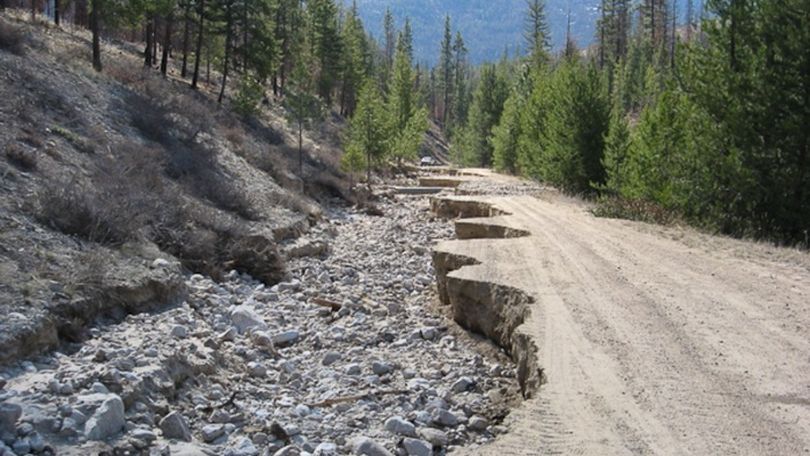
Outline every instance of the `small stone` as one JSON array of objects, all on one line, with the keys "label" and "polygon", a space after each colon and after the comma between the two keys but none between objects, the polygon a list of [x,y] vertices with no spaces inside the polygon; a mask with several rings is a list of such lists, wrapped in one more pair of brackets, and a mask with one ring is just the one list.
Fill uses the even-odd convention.
[{"label": "small stone", "polygon": [[108,396],[101,404],[87,422],[85,426],[85,435],[88,440],[102,441],[118,433],[124,429],[126,424],[125,417],[125,410],[123,402],[119,396],[113,394]]},{"label": "small stone", "polygon": [[58,434],[62,437],[75,437],[78,433],[78,424],[72,417],[67,417],[63,419],[61,427]]},{"label": "small stone", "polygon": [[345,373],[348,375],[359,375],[362,373],[362,369],[360,365],[355,363],[353,363],[345,366]]},{"label": "small stone", "polygon": [[289,445],[280,449],[273,454],[273,456],[299,456],[301,453],[300,449],[293,445]]},{"label": "small stone", "polygon": [[238,306],[230,314],[232,324],[236,327],[239,333],[243,334],[251,330],[266,330],[267,326],[262,317],[253,309],[246,306]]},{"label": "small stone", "polygon": [[322,360],[322,365],[327,366],[329,366],[341,359],[341,354],[337,352],[329,352],[324,355],[324,356]]},{"label": "small stone", "polygon": [[403,418],[398,416],[394,416],[385,421],[384,428],[390,432],[399,435],[414,437],[416,436],[416,429],[414,425],[408,421]]},{"label": "small stone", "polygon": [[246,437],[242,437],[236,444],[226,449],[224,453],[225,456],[257,456],[259,453],[259,451],[250,439]]},{"label": "small stone", "polygon": [[430,443],[423,440],[410,438],[405,438],[402,443],[402,445],[406,452],[408,456],[432,456],[433,452],[432,446]]},{"label": "small stone", "polygon": [[420,428],[417,433],[425,440],[435,447],[445,447],[448,442],[448,438],[446,433],[436,429],[432,428]]},{"label": "small stone", "polygon": [[21,436],[26,436],[30,434],[30,433],[34,431],[34,427],[31,423],[23,422],[17,428],[17,434]]},{"label": "small stone", "polygon": [[217,336],[219,340],[232,342],[235,340],[239,330],[234,327],[231,327],[221,333]]},{"label": "small stone", "polygon": [[211,443],[216,440],[224,434],[224,426],[221,424],[209,424],[202,427],[201,433],[203,441],[206,443]]},{"label": "small stone", "polygon": [[170,333],[172,337],[179,339],[183,339],[187,337],[188,335],[188,330],[185,326],[181,325],[174,325],[172,328]]},{"label": "small stone", "polygon": [[273,337],[264,331],[254,331],[251,338],[254,344],[259,347],[274,350],[274,346]]},{"label": "small stone", "polygon": [[339,456],[338,449],[336,444],[329,442],[322,442],[314,449],[313,456]]},{"label": "small stone", "polygon": [[478,416],[473,416],[469,421],[468,428],[474,431],[482,432],[486,430],[489,426],[488,420],[482,417]]},{"label": "small stone", "polygon": [[96,393],[103,394],[109,394],[110,392],[108,388],[103,384],[99,382],[95,382],[91,387],[91,390]]},{"label": "small stone", "polygon": [[458,417],[453,413],[449,411],[440,409],[435,409],[432,415],[433,422],[442,426],[447,427],[454,427],[458,425],[459,421]]},{"label": "small stone", "polygon": [[435,327],[427,327],[420,329],[420,334],[423,339],[431,341],[435,340],[438,337],[439,333],[438,329]]},{"label": "small stone", "polygon": [[274,335],[272,339],[275,346],[281,347],[285,347],[293,345],[300,337],[300,333],[296,330],[290,330]]},{"label": "small stone", "polygon": [[377,361],[372,362],[372,371],[377,375],[381,376],[392,372],[393,368],[390,364],[383,362]]},{"label": "small stone", "polygon": [[267,368],[261,363],[252,361],[247,364],[247,368],[250,375],[257,378],[265,377],[267,374]]},{"label": "small stone", "polygon": [[305,417],[311,414],[311,408],[303,404],[300,404],[295,407],[295,414],[300,417]]},{"label": "small stone", "polygon": [[351,447],[353,450],[355,455],[362,456],[393,456],[393,454],[387,450],[380,444],[370,439],[370,438],[361,436],[353,440]]},{"label": "small stone", "polygon": [[21,439],[14,442],[12,446],[13,452],[18,455],[26,455],[31,451],[31,447],[30,443],[28,439]]},{"label": "small stone", "polygon": [[150,446],[154,442],[157,440],[157,436],[153,431],[146,429],[136,429],[132,431],[131,436],[132,439],[138,442],[141,448],[146,448]]},{"label": "small stone", "polygon": [[188,442],[192,441],[192,436],[185,418],[179,413],[175,411],[168,414],[160,421],[159,426],[163,434],[163,437],[167,439],[175,439]]},{"label": "small stone", "polygon": [[46,447],[46,443],[43,437],[39,433],[35,432],[28,436],[28,440],[30,444],[31,450],[35,453],[39,453],[43,451]]},{"label": "small stone", "polygon": [[460,393],[465,392],[471,389],[475,385],[475,381],[469,377],[461,377],[451,386],[451,390],[455,393]]}]

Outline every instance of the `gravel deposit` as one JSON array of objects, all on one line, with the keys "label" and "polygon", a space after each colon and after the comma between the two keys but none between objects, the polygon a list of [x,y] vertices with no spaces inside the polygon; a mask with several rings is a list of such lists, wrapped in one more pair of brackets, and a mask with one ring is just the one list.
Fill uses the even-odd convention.
[{"label": "gravel deposit", "polygon": [[378,204],[386,216],[374,217],[351,209],[330,209],[324,221],[287,247],[290,280],[271,287],[233,271],[222,284],[197,274],[186,278],[191,294],[184,304],[158,313],[131,315],[118,324],[92,329],[92,337],[73,353],[56,353],[0,371],[0,456],[30,454],[111,454],[256,456],[261,455],[440,455],[454,451],[459,455],[507,430],[500,425],[516,387],[514,367],[499,350],[457,328],[436,306],[435,279],[429,250],[436,241],[454,237],[452,224],[432,217],[426,197],[393,197]]}]

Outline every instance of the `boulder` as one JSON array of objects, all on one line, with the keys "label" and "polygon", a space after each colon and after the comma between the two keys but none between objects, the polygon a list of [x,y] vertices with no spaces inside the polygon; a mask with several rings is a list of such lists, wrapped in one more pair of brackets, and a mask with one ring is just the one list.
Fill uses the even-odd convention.
[{"label": "boulder", "polygon": [[126,427],[125,410],[122,399],[115,394],[111,394],[104,400],[87,422],[85,426],[85,435],[88,440],[102,441],[122,431]]},{"label": "boulder", "polygon": [[160,421],[159,426],[163,434],[163,437],[167,439],[174,439],[189,442],[192,440],[192,436],[185,418],[179,413],[175,411],[168,414]]}]

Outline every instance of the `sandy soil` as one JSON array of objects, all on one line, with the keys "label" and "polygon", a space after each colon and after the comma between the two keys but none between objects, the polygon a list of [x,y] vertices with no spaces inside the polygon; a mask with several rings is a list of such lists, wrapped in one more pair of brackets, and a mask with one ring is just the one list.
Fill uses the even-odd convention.
[{"label": "sandy soil", "polygon": [[451,279],[507,285],[524,291],[534,299],[528,316],[518,331],[530,335],[538,350],[536,355],[547,382],[511,416],[511,432],[480,452],[500,456],[511,454],[670,454],[719,455],[808,454],[810,450],[810,273],[807,253],[703,235],[688,229],[656,227],[632,222],[594,218],[582,205],[547,197],[465,197],[488,202],[512,215],[475,220],[483,224],[496,224],[530,232],[530,236],[512,239],[476,239],[441,243],[437,250],[474,258],[482,264],[460,268],[450,274]]}]

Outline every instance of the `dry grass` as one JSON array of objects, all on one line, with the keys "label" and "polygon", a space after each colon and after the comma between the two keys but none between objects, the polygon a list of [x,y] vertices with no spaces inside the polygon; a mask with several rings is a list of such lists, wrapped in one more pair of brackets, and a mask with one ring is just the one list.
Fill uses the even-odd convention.
[{"label": "dry grass", "polygon": [[672,225],[683,221],[682,217],[674,211],[669,210],[649,201],[638,199],[629,199],[612,196],[605,196],[598,200],[596,206],[592,211],[595,216],[599,217],[625,219],[663,225]]}]

